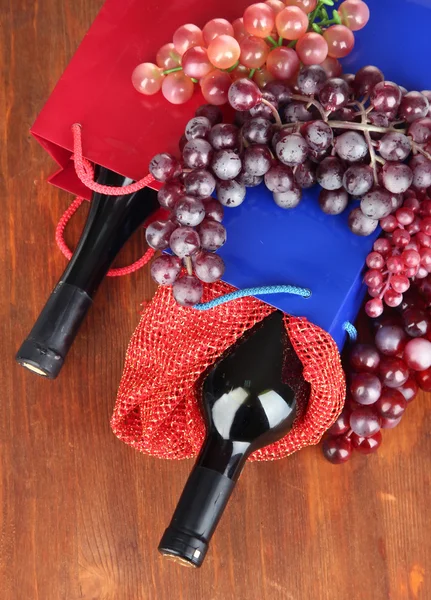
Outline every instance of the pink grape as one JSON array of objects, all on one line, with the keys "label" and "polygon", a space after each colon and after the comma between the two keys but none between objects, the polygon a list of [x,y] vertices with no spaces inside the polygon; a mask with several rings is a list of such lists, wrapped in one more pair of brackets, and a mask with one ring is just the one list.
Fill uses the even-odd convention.
[{"label": "pink grape", "polygon": [[370,11],[366,3],[361,0],[346,0],[341,3],[338,9],[343,25],[347,26],[352,31],[358,31],[365,27],[369,20],[370,15]]},{"label": "pink grape", "polygon": [[238,64],[234,69],[229,71],[229,74],[232,82],[233,82],[239,79],[248,78],[248,77],[250,73],[250,69],[241,64]]},{"label": "pink grape", "polygon": [[372,298],[374,299],[368,301],[365,305],[365,311],[368,316],[372,318],[375,318],[379,316],[383,313],[383,304],[380,298]]},{"label": "pink grape", "polygon": [[195,254],[200,248],[200,239],[198,233],[191,227],[182,226],[175,229],[172,233],[169,240],[169,245],[171,249],[178,257],[183,258]]},{"label": "pink grape", "polygon": [[224,273],[225,267],[223,259],[217,254],[201,251],[192,257],[194,270],[197,277],[202,281],[206,283],[212,283],[221,279]]},{"label": "pink grape", "polygon": [[225,19],[221,18],[215,18],[206,23],[202,31],[205,45],[209,47],[209,45],[213,39],[221,35],[234,36],[234,29],[230,22]]},{"label": "pink grape", "polygon": [[267,5],[263,3],[257,3],[249,6],[246,9],[243,16],[245,30],[250,34],[261,38],[265,38],[271,35],[275,25],[275,18],[274,11]]},{"label": "pink grape", "polygon": [[367,257],[366,262],[367,266],[371,269],[381,269],[384,267],[385,261],[383,257],[380,253],[373,251]]},{"label": "pink grape", "polygon": [[296,6],[302,10],[307,14],[308,14],[314,11],[317,5],[317,0],[285,0],[285,5],[288,6]]},{"label": "pink grape", "polygon": [[206,101],[210,104],[219,106],[228,102],[228,91],[232,82],[228,73],[223,71],[214,70],[200,80],[200,84],[202,93]]},{"label": "pink grape", "polygon": [[167,43],[158,50],[156,57],[156,62],[158,66],[164,70],[168,70],[177,67],[181,65],[181,58],[177,51],[176,51],[173,43]]},{"label": "pink grape", "polygon": [[269,46],[263,39],[255,36],[250,36],[242,41],[240,45],[241,54],[240,55],[240,61],[246,68],[255,69],[262,67],[265,63],[269,52]]},{"label": "pink grape", "polygon": [[183,72],[172,72],[163,79],[162,90],[163,95],[167,100],[173,104],[182,104],[190,100],[194,92],[194,85],[190,78],[186,76]]},{"label": "pink grape", "polygon": [[193,24],[185,24],[176,30],[173,36],[173,42],[175,49],[181,57],[189,48],[195,46],[204,46],[204,41],[202,32],[200,28]]},{"label": "pink grape", "polygon": [[267,61],[267,69],[271,75],[273,75],[276,79],[287,80],[293,77],[298,71],[300,64],[297,53],[292,48],[282,47],[277,47],[268,54]]},{"label": "pink grape", "polygon": [[329,56],[320,64],[324,69],[326,73],[328,78],[339,77],[342,73],[342,66],[340,62],[335,58]]},{"label": "pink grape", "polygon": [[328,52],[328,44],[323,36],[315,32],[307,32],[297,42],[295,49],[301,62],[305,65],[317,65],[322,63],[327,58]]},{"label": "pink grape", "polygon": [[208,47],[208,57],[210,61],[216,68],[223,69],[227,69],[236,64],[240,56],[240,45],[234,37],[227,35],[219,35],[212,40]]},{"label": "pink grape", "polygon": [[383,277],[382,272],[376,269],[371,269],[365,273],[364,279],[364,283],[369,287],[374,288],[379,288],[382,286],[383,282]]},{"label": "pink grape", "polygon": [[152,63],[142,63],[135,68],[132,74],[132,83],[137,91],[145,95],[153,95],[160,91],[164,80],[163,69]]},{"label": "pink grape", "polygon": [[263,67],[260,69],[256,70],[256,71],[253,77],[254,82],[261,88],[264,88],[267,84],[275,79],[274,75],[267,69],[267,68]]},{"label": "pink grape", "polygon": [[243,18],[239,18],[234,21],[233,21],[232,25],[234,32],[233,36],[234,36],[236,40],[240,43],[250,35],[246,30],[244,25],[244,21]]},{"label": "pink grape", "polygon": [[355,39],[352,31],[343,25],[333,25],[324,31],[323,37],[325,38],[328,46],[328,55],[333,58],[342,58],[348,55],[354,47]]},{"label": "pink grape", "polygon": [[280,0],[266,0],[265,3],[267,5],[272,9],[275,15],[276,15],[280,12],[285,8],[285,4]]},{"label": "pink grape", "polygon": [[352,452],[352,447],[350,439],[343,436],[337,437],[328,436],[324,439],[322,447],[323,453],[326,459],[333,464],[341,464],[347,462],[351,456]]},{"label": "pink grape", "polygon": [[288,40],[296,40],[306,33],[309,24],[307,14],[297,6],[286,6],[276,17],[276,26],[278,34],[281,37]]},{"label": "pink grape", "polygon": [[203,287],[201,281],[192,275],[184,275],[173,284],[172,292],[175,300],[179,305],[186,307],[192,307],[200,302],[203,294]]},{"label": "pink grape", "polygon": [[201,46],[194,46],[185,52],[182,58],[182,65],[184,73],[188,76],[193,78],[200,79],[211,72],[214,68],[209,59],[207,49]]},{"label": "pink grape", "polygon": [[408,367],[415,371],[423,371],[431,367],[431,342],[422,338],[414,338],[407,343],[404,350],[404,359]]},{"label": "pink grape", "polygon": [[182,262],[178,257],[165,254],[153,260],[151,266],[150,273],[155,282],[161,285],[172,285],[177,279],[180,274],[182,267]]}]

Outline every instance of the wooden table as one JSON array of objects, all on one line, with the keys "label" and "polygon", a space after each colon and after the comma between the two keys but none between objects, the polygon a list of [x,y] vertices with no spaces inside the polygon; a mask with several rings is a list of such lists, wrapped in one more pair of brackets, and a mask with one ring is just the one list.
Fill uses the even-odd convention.
[{"label": "wooden table", "polygon": [[[54,226],[72,198],[44,182],[55,166],[27,131],[97,12],[102,0],[1,0],[0,5],[1,32],[0,84],[1,171],[0,190],[3,207],[0,229],[3,249],[0,255],[1,290],[2,398],[0,405],[0,438],[1,460],[0,597],[4,600],[379,600],[431,599],[430,473],[431,469],[430,398],[422,394],[412,403],[401,426],[385,433],[382,449],[373,457],[356,456],[350,463],[336,468],[323,460],[320,447],[309,448],[282,462],[248,465],[215,536],[206,563],[200,571],[185,569],[159,557],[156,549],[191,466],[191,462],[166,462],[140,455],[116,439],[109,426],[127,343],[139,317],[140,303],[154,292],[147,269],[129,277],[106,281],[57,381],[46,381],[15,365],[13,357],[66,263],[54,242]],[[120,257],[122,264],[140,255],[144,246],[141,232]],[[75,241],[84,218],[84,209],[68,232],[69,243]]]}]

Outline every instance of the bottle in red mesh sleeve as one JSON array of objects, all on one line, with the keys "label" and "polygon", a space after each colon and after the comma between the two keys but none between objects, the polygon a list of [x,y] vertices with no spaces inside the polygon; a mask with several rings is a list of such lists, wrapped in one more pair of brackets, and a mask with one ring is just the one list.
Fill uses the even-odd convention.
[{"label": "bottle in red mesh sleeve", "polygon": [[298,361],[286,333],[281,312],[277,310],[241,337],[204,376],[202,391],[202,403],[207,429],[206,439],[177,506],[170,524],[163,536],[159,546],[160,553],[197,567],[203,562],[213,533],[248,457],[253,451],[281,439],[292,429],[297,411],[296,386],[286,383],[285,373],[290,367],[289,363]]}]

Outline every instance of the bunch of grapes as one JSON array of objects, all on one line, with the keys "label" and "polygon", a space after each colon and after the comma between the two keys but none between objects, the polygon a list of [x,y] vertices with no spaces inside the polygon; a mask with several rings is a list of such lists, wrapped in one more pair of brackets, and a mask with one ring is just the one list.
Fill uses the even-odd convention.
[{"label": "bunch of grapes", "polygon": [[179,104],[187,102],[193,96],[195,83],[199,83],[203,96],[208,103],[215,105],[225,104],[231,82],[248,76],[261,86],[273,79],[289,80],[295,77],[301,62],[306,65],[323,64],[329,69],[338,63],[337,59],[350,53],[354,45],[354,36],[352,32],[363,28],[369,20],[369,7],[361,0],[345,0],[329,19],[327,8],[334,5],[333,0],[269,0],[249,5],[243,16],[232,22],[221,18],[212,19],[202,29],[191,23],[177,28],[172,41],[161,47],[157,54],[156,63],[143,63],[137,66],[132,75],[132,82],[137,91],[146,95],[152,95],[160,91],[169,102]]},{"label": "bunch of grapes", "polygon": [[346,404],[341,414],[330,429],[323,443],[323,454],[331,463],[338,464],[348,461],[354,449],[363,454],[375,452],[382,443],[382,429],[391,429],[397,426],[401,420],[408,405],[417,395],[419,387],[425,391],[431,391],[431,320],[428,303],[415,286],[408,292],[398,309],[387,309],[380,319],[373,321],[376,330],[373,344],[356,343],[351,349],[349,355],[348,394]]}]

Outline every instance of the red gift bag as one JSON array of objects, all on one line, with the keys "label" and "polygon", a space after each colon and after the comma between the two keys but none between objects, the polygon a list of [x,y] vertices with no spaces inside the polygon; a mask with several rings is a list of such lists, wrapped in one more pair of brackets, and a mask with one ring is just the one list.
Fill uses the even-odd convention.
[{"label": "red gift bag", "polygon": [[168,8],[156,0],[107,0],[32,127],[31,132],[38,141],[51,155],[61,168],[50,178],[50,182],[75,194],[90,198],[91,192],[80,181],[75,172],[72,158],[73,142],[71,127],[74,123],[82,124],[84,156],[92,162],[137,180],[148,174],[148,164],[154,154],[164,151],[177,153],[177,144],[184,130],[184,126],[204,100],[197,86],[194,97],[184,105],[172,105],[159,93],[153,96],[145,96],[138,93],[130,82],[134,67],[143,62],[155,62],[156,53],[161,46],[171,41],[173,34],[178,27],[188,22],[202,27],[210,19],[222,16],[230,20],[242,15],[244,8],[250,4],[249,0],[230,1],[226,0],[210,3],[193,0],[171,3]]}]

